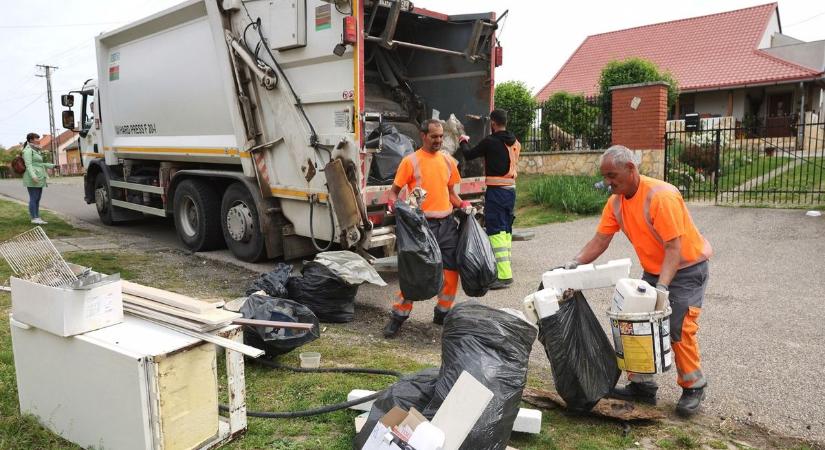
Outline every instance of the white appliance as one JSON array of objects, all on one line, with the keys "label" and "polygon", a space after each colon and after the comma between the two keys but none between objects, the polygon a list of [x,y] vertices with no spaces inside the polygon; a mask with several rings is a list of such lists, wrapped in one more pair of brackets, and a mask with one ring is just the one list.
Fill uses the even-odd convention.
[{"label": "white appliance", "polygon": [[[86,448],[127,449],[181,449],[214,448],[246,429],[242,355],[227,350],[227,377],[230,381],[230,420],[218,417],[217,346],[168,329],[155,323],[128,315],[122,323],[72,337],[62,337],[17,321],[12,315],[10,322],[21,413],[34,415],[48,429],[70,441]],[[224,337],[240,339],[240,327],[232,326],[222,330]]]}]

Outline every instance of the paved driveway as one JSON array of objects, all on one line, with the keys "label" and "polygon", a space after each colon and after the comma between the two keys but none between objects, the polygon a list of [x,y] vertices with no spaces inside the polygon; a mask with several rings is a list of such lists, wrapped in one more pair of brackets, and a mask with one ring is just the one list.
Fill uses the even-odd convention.
[{"label": "paved driveway", "polygon": [[[733,418],[762,425],[779,433],[825,442],[825,354],[821,346],[825,341],[825,219],[805,217],[804,211],[691,206],[692,216],[715,249],[706,301],[700,321],[700,341],[709,388],[704,417],[714,420]],[[516,281],[509,290],[490,292],[482,301],[492,306],[519,308],[522,299],[537,286],[542,272],[574,256],[595,230],[596,218],[534,228],[537,236],[531,241],[514,243],[513,262]],[[99,226],[93,206],[83,204],[80,185],[75,178],[54,181],[44,194],[43,206]],[[388,288],[365,286],[359,291],[357,302],[363,322],[355,325],[374,335],[379,334],[382,320],[375,317],[375,309],[386,310],[399,286],[394,276],[388,275]],[[125,226],[99,228],[108,233],[149,237],[153,242],[179,248],[172,224],[162,220],[150,220]],[[406,338],[425,330],[426,345],[437,347],[438,331],[427,325],[432,319],[432,302],[417,303],[410,322],[405,326]],[[626,257],[633,257],[633,275],[639,275],[641,269],[629,243],[620,233],[600,261]],[[609,306],[611,290],[605,289],[585,293],[605,328],[607,323],[603,313]],[[679,395],[674,372],[660,377],[662,404],[673,406]],[[27,196],[17,180],[0,180],[0,194],[24,200]],[[548,363],[541,348],[536,344],[530,364],[546,367]],[[206,257],[230,261],[232,256],[225,252],[207,252]],[[244,265],[256,271],[267,270],[273,263]],[[459,301],[467,299],[460,292]]]}]

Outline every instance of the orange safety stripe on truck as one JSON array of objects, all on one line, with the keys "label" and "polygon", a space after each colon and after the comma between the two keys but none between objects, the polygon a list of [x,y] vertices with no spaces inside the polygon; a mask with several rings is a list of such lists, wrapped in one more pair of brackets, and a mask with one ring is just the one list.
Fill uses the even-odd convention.
[{"label": "orange safety stripe on truck", "polygon": [[303,200],[308,200],[312,194],[316,194],[320,202],[328,202],[328,194],[319,192],[315,193],[298,189],[284,188],[271,188],[271,192],[273,196],[278,197]]},{"label": "orange safety stripe on truck", "polygon": [[172,148],[150,147],[105,147],[104,149],[108,151],[113,150],[116,152],[131,153],[174,153],[189,154],[212,155],[233,156],[243,158],[251,158],[250,152],[240,150],[236,148],[221,149],[219,148]]}]

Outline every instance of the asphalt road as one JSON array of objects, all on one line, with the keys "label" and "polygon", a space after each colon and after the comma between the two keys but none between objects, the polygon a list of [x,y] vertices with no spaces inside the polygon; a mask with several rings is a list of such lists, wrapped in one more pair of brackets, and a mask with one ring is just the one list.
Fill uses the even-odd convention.
[{"label": "asphalt road", "polygon": [[[704,419],[718,422],[733,419],[763,426],[775,432],[825,443],[825,354],[821,347],[825,336],[825,217],[811,218],[799,210],[727,208],[691,205],[692,215],[716,251],[711,263],[711,277],[701,318],[699,336],[704,368],[709,384]],[[522,299],[537,286],[542,272],[572,257],[594,232],[597,219],[591,218],[568,223],[547,225],[535,228],[536,236],[532,241],[514,242],[513,263],[516,281],[510,289],[492,292],[480,300],[491,306],[519,308]],[[78,179],[58,179],[44,191],[42,206],[100,227],[94,207],[83,202]],[[147,237],[159,245],[181,248],[170,220],[148,219],[132,224],[101,228],[118,236]],[[375,309],[387,310],[398,287],[395,276],[387,276],[388,288],[364,286],[359,290],[357,305],[363,313],[372,312],[372,319],[362,325],[367,333],[380,334],[380,320],[375,320]],[[406,338],[425,338],[428,345],[437,345],[437,330],[431,332],[432,302],[419,302],[402,331]],[[600,261],[632,256],[634,264],[632,275],[639,275],[641,269],[629,243],[622,235],[618,235]],[[659,377],[661,402],[666,408],[674,405],[680,393],[675,381],[675,370]],[[604,313],[609,306],[611,290],[605,289],[585,293],[604,327],[608,326]],[[0,194],[22,200],[28,198],[18,180],[0,180]],[[547,360],[537,343],[530,364],[547,368]],[[202,254],[208,258],[230,261],[232,256],[225,251]],[[268,270],[273,262],[245,266],[257,271]],[[468,299],[460,292],[458,302]],[[423,330],[427,336],[415,336]]]}]

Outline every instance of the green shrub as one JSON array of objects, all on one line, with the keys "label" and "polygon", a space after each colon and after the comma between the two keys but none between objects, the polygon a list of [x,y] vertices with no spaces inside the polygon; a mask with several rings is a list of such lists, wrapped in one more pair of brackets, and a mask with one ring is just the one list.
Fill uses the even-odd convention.
[{"label": "green shrub", "polygon": [[566,212],[586,215],[600,213],[609,195],[605,190],[595,188],[594,184],[602,179],[596,176],[581,176],[551,175],[537,180],[529,185],[530,195],[535,202],[545,206],[562,210]]},{"label": "green shrub", "polygon": [[656,65],[650,61],[639,58],[631,58],[621,61],[610,61],[602,70],[599,83],[600,95],[607,98],[611,95],[610,88],[616,86],[658,81],[665,81],[668,85],[668,107],[672,106],[678,97],[679,91],[677,82],[670,73],[666,72],[660,71]]},{"label": "green shrub", "polygon": [[523,81],[507,81],[496,86],[494,100],[495,108],[508,110],[508,122],[507,129],[515,134],[515,135],[521,142],[525,142],[535,116],[536,103],[532,95]]}]

